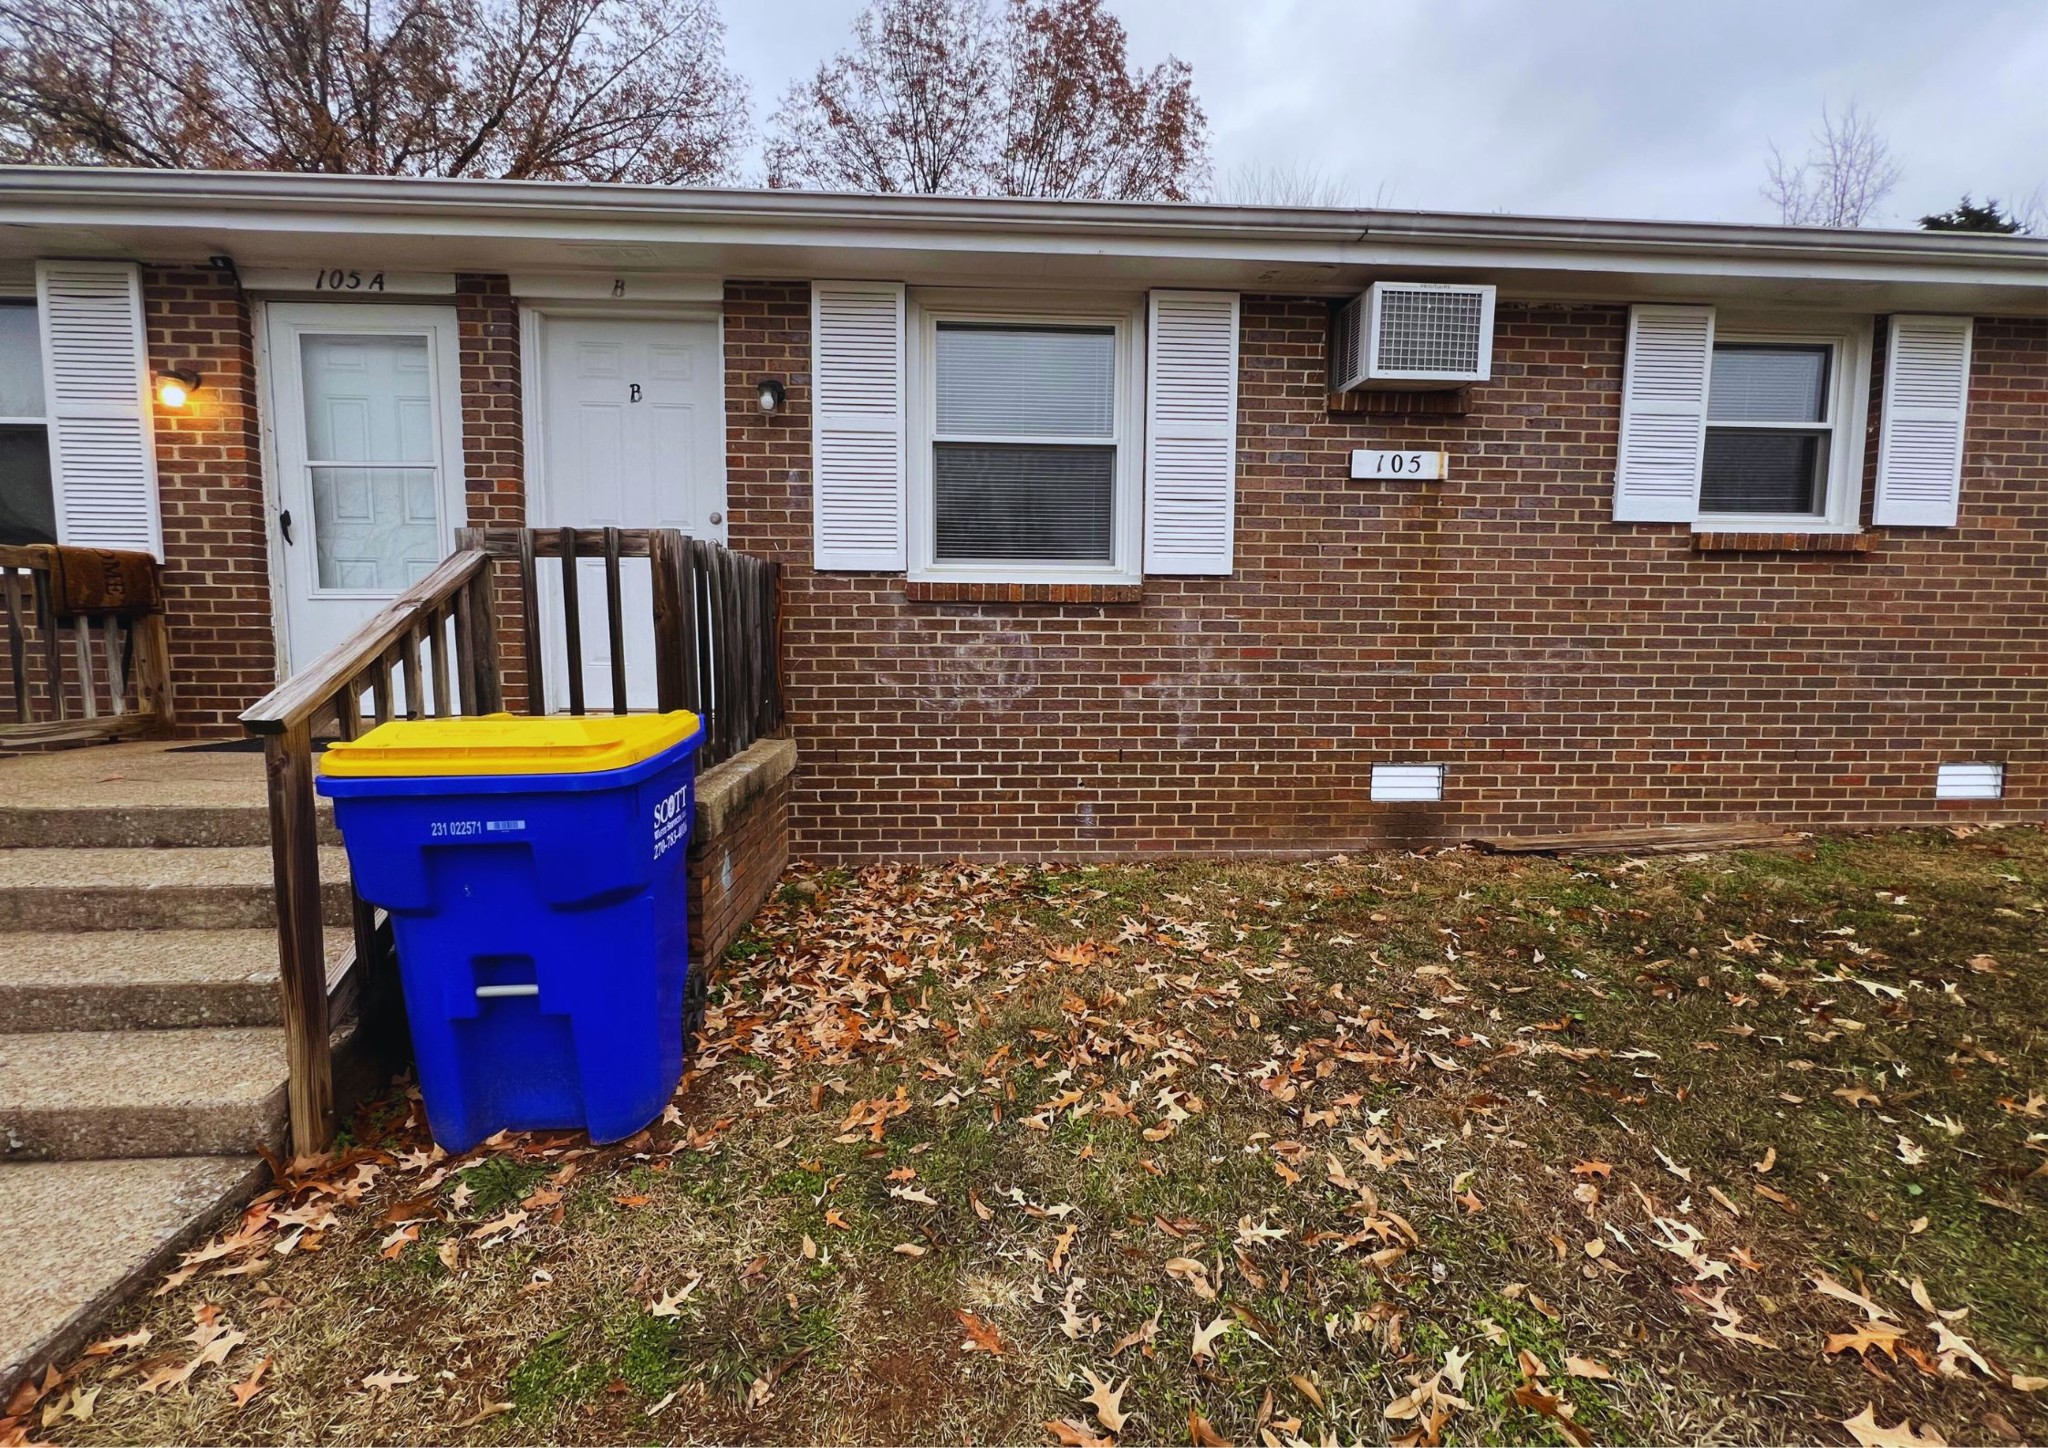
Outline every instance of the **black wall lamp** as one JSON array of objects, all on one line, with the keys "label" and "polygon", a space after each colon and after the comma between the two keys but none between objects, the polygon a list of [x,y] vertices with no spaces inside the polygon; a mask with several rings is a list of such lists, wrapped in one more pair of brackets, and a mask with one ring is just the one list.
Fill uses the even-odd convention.
[{"label": "black wall lamp", "polygon": [[187,368],[171,368],[158,371],[155,377],[155,391],[158,402],[165,408],[176,410],[184,408],[203,383],[202,374]]}]

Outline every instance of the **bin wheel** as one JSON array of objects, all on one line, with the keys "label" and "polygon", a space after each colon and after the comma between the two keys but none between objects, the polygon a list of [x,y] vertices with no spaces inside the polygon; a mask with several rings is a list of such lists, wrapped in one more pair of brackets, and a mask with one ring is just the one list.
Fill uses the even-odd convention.
[{"label": "bin wheel", "polygon": [[694,1051],[697,1034],[703,1029],[708,993],[708,982],[705,971],[693,969],[686,974],[684,990],[683,1029],[685,1050]]}]

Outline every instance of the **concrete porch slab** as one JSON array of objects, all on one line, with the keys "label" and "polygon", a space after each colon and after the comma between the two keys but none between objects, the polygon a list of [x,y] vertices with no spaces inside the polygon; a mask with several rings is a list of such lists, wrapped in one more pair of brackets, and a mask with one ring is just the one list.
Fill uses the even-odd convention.
[{"label": "concrete porch slab", "polygon": [[224,1208],[251,1196],[268,1176],[261,1160],[250,1156],[0,1164],[0,1259],[8,1268],[0,1277],[0,1398],[23,1376],[83,1345],[103,1314],[136,1283],[161,1268]]}]

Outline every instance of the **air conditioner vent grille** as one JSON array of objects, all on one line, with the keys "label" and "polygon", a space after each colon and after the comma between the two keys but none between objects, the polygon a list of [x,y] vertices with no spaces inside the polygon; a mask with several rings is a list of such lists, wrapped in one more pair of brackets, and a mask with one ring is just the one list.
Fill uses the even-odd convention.
[{"label": "air conditioner vent grille", "polygon": [[1485,297],[1477,291],[1388,289],[1381,295],[1377,371],[1397,373],[1476,373],[1482,371],[1487,350],[1484,325]]},{"label": "air conditioner vent grille", "polygon": [[1333,391],[1344,392],[1356,389],[1411,390],[1455,387],[1490,379],[1496,293],[1490,284],[1405,282],[1378,282],[1340,308],[1332,319],[1330,382]]}]

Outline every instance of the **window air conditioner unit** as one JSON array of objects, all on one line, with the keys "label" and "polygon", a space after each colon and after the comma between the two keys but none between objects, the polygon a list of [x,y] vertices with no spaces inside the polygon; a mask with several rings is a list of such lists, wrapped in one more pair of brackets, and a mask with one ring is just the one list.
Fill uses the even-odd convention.
[{"label": "window air conditioner unit", "polygon": [[1416,390],[1452,387],[1489,379],[1496,288],[1489,285],[1380,281],[1346,304],[1336,316],[1331,353],[1331,390],[1384,389]]}]

